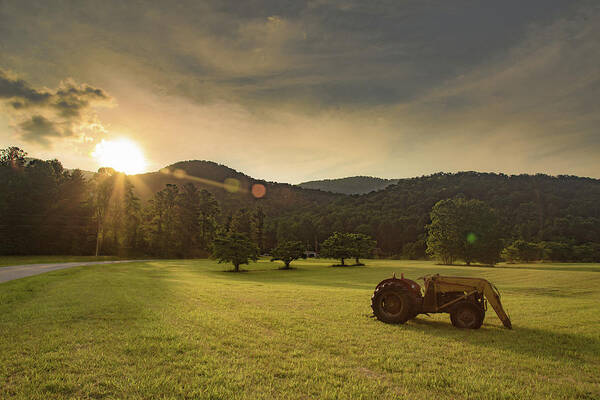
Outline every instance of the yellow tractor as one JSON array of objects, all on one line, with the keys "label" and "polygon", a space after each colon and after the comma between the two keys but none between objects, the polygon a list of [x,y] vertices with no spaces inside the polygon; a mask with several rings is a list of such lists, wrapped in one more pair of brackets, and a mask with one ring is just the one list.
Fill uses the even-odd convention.
[{"label": "yellow tractor", "polygon": [[404,278],[403,273],[399,280],[395,275],[391,278],[381,281],[377,286],[371,299],[371,306],[374,314],[379,320],[387,323],[402,324],[414,318],[419,314],[440,313],[449,313],[452,324],[459,328],[476,329],[480,328],[483,322],[488,303],[490,304],[506,328],[512,329],[511,321],[501,304],[499,290],[486,279],[476,278],[441,276],[439,274],[423,276],[424,284],[424,290],[415,281]]}]

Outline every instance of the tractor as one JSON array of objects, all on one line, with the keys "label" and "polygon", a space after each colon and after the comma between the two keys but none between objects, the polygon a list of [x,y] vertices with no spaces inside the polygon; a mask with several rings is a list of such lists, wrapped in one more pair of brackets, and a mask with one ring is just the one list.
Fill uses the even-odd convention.
[{"label": "tractor", "polygon": [[424,280],[424,289],[415,281],[404,278],[404,273],[399,280],[394,274],[392,278],[381,281],[376,287],[371,300],[371,307],[376,318],[383,322],[393,324],[402,324],[414,318],[419,314],[442,313],[449,313],[452,324],[457,328],[478,329],[482,325],[489,302],[503,324],[507,329],[512,329],[510,318],[504,310],[500,300],[500,294],[497,288],[487,280],[479,278],[440,276],[439,274],[429,275],[419,278]]}]

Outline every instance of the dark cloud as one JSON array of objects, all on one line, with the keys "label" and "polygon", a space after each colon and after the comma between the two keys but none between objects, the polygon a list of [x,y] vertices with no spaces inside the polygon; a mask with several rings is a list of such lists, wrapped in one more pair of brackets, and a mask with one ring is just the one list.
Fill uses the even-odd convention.
[{"label": "dark cloud", "polygon": [[63,117],[73,118],[74,117],[80,117],[81,111],[88,108],[92,102],[109,100],[111,98],[103,90],[85,84],[78,86],[71,82],[68,82],[55,92],[55,100],[51,103],[52,107],[56,108]]},{"label": "dark cloud", "polygon": [[11,77],[4,71],[0,70],[0,99],[12,99],[11,105],[15,108],[23,108],[30,104],[45,104],[52,98],[52,94],[46,91],[33,89],[25,80]]},{"label": "dark cloud", "polygon": [[44,145],[49,145],[49,139],[53,137],[67,136],[71,134],[70,130],[65,128],[54,122],[47,119],[40,115],[33,115],[32,117],[27,119],[19,124],[23,139],[30,142],[35,142]]},{"label": "dark cloud", "polygon": [[52,107],[59,111],[62,116],[69,117],[75,117],[79,116],[81,111],[89,107],[90,102],[97,101],[108,100],[111,98],[103,90],[84,84],[78,86],[74,83],[70,81],[64,82],[60,88],[55,91],[51,91],[47,89],[36,89],[32,87],[26,81],[10,76],[7,72],[0,70],[0,99],[9,100],[9,104],[16,109],[22,109],[30,107]]},{"label": "dark cloud", "polygon": [[[4,101],[10,109],[14,110],[13,116],[19,120],[17,126],[22,138],[27,141],[47,145],[51,137],[70,136],[74,134],[73,125],[83,119],[85,114],[89,112],[91,107],[99,102],[112,100],[104,90],[86,84],[78,85],[70,80],[62,82],[59,88],[55,90],[34,88],[27,81],[11,76],[8,72],[0,70],[0,100]],[[40,111],[49,116],[40,115]]]},{"label": "dark cloud", "polygon": [[[323,102],[322,107],[337,107],[356,104],[359,97],[366,97],[360,104],[383,105],[413,98],[457,75],[467,73],[476,65],[501,55],[524,38],[532,24],[545,24],[561,16],[570,16],[583,2],[555,0],[507,1],[496,4],[479,3],[468,0],[426,2],[402,0],[384,1],[334,0],[284,1],[279,0],[237,1],[205,1],[185,0],[172,7],[166,2],[155,2],[139,7],[116,1],[82,1],[62,7],[43,7],[41,2],[7,2],[3,21],[0,9],[0,24],[6,22],[6,48],[38,57],[22,45],[35,42],[50,59],[64,56],[64,48],[75,49],[77,54],[70,53],[66,68],[93,63],[132,73],[169,93],[187,96],[198,102],[216,102],[224,100],[266,104]],[[25,30],[18,16],[36,15]],[[235,81],[256,80],[254,85],[239,89]],[[333,86],[330,98],[322,102],[325,84]],[[372,88],[365,96],[364,87]]]}]

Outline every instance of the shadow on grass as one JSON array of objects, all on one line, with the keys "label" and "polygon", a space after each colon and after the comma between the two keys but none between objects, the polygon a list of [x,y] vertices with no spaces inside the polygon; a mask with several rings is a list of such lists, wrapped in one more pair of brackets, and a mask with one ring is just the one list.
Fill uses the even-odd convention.
[{"label": "shadow on grass", "polygon": [[200,270],[192,267],[188,268],[188,272],[200,275],[209,274],[230,279],[236,282],[250,282],[276,284],[294,284],[306,286],[337,288],[362,289],[372,291],[379,282],[383,279],[392,277],[392,273],[396,272],[398,276],[400,271],[408,272],[414,272],[414,275],[423,274],[423,271],[411,267],[405,268],[394,267],[390,268],[377,268],[347,266],[341,267],[319,266],[318,271],[316,268],[300,266],[301,267],[293,267],[294,275],[294,280],[290,281],[285,269],[273,268],[252,268],[245,274],[235,274],[227,273],[223,270]]},{"label": "shadow on grass", "polygon": [[481,264],[474,263],[468,264],[464,264],[456,263],[450,264],[436,263],[435,266],[446,267],[460,267],[487,268],[497,268],[497,265]]},{"label": "shadow on grass", "polygon": [[[202,274],[207,273],[207,272],[213,274],[218,275],[222,275],[226,274],[230,278],[236,279],[234,278],[239,275],[240,280],[247,281],[246,277],[252,276],[252,273],[259,272],[264,272],[279,271],[284,269],[278,268],[274,269],[268,268],[270,269],[240,269],[238,272],[233,269],[214,270],[206,271],[201,271]],[[259,279],[249,279],[252,281],[263,282],[263,280]],[[194,272],[193,269],[189,271]],[[243,276],[245,278],[240,278]]]},{"label": "shadow on grass", "polygon": [[540,263],[512,264],[505,263],[493,265],[475,264],[469,264],[471,265],[457,263],[453,264],[440,264],[435,264],[436,266],[457,267],[470,267],[483,268],[506,269],[542,270],[553,271],[569,271],[592,272],[600,272],[600,263]]},{"label": "shadow on grass", "polygon": [[469,264],[471,265],[455,263],[456,264],[435,264],[436,266],[443,267],[460,267],[467,268],[471,267],[476,268],[504,269],[525,270],[561,271],[567,271],[572,272],[576,271],[581,272],[600,272],[600,263],[560,264],[561,263],[555,264],[550,263],[542,264],[537,264],[533,263],[529,264],[498,264],[494,265],[474,264]]},{"label": "shadow on grass", "polygon": [[329,267],[340,268],[349,268],[358,267],[362,267],[367,266],[363,263],[359,263],[357,264],[343,264],[345,265],[338,264],[334,264],[329,266]]},{"label": "shadow on grass", "polygon": [[563,298],[584,297],[596,294],[598,291],[588,290],[584,290],[575,288],[563,287],[559,288],[537,287],[512,287],[505,292],[509,293],[522,295],[537,296],[546,296],[558,298]]},{"label": "shadow on grass", "polygon": [[420,332],[432,337],[448,339],[454,342],[460,342],[488,348],[492,350],[508,351],[516,354],[562,361],[566,360],[585,363],[597,358],[600,353],[600,340],[596,338],[535,328],[516,326],[511,330],[498,326],[494,326],[485,324],[480,330],[469,330],[457,329],[448,322],[427,319],[427,316],[420,316],[404,325],[396,325],[397,329],[407,329]]},{"label": "shadow on grass", "polygon": [[600,272],[600,264],[583,264],[570,266],[568,265],[554,265],[550,264],[546,265],[542,264],[534,264],[524,265],[504,265],[496,266],[496,268],[501,269],[528,270],[556,271],[581,272]]}]

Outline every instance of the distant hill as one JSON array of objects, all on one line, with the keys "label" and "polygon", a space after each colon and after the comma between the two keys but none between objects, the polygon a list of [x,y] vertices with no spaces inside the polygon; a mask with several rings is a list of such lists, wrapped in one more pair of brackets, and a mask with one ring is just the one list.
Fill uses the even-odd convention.
[{"label": "distant hill", "polygon": [[[129,176],[138,196],[143,200],[149,200],[157,192],[164,188],[166,184],[173,184],[182,185],[189,182],[193,183],[199,187],[210,191],[220,203],[222,208],[230,212],[245,207],[253,207],[260,206],[271,215],[276,216],[291,210],[310,209],[324,205],[341,196],[336,194],[304,189],[300,187],[284,183],[269,182],[251,177],[226,166],[214,162],[202,160],[181,161],[168,166],[159,171]],[[266,189],[264,196],[252,191],[253,185],[263,185]]]},{"label": "distant hill", "polygon": [[235,179],[239,181],[242,191],[247,191],[256,180],[244,174],[226,166],[211,161],[199,160],[192,160],[190,161],[182,161],[165,167],[158,171],[154,172],[132,175],[129,176],[137,191],[139,196],[144,199],[150,198],[158,191],[164,188],[166,184],[183,184],[187,182],[193,182],[202,187],[207,187],[218,188],[224,190],[222,186],[226,179]]},{"label": "distant hill", "polygon": [[336,179],[329,179],[310,181],[298,184],[298,186],[307,189],[313,189],[336,193],[349,194],[363,194],[384,189],[390,185],[397,183],[399,179],[387,179],[365,176],[357,176],[353,177],[349,177]]},{"label": "distant hill", "polygon": [[[442,173],[406,179],[392,180],[362,177],[317,181],[315,185],[292,185],[256,179],[213,161],[181,161],[156,172],[129,176],[141,200],[148,200],[168,183],[180,185],[189,182],[210,191],[219,202],[224,216],[231,215],[241,208],[253,209],[260,206],[267,216],[267,243],[273,244],[281,234],[288,234],[307,243],[321,242],[334,231],[367,233],[377,240],[381,254],[424,257],[425,226],[430,222],[429,213],[437,201],[458,196],[483,200],[498,211],[504,238],[508,241],[518,238],[530,241],[551,241],[569,243],[573,246],[588,243],[600,243],[600,180],[570,176],[526,175],[510,175],[474,172]],[[252,185],[265,185],[266,193],[262,198],[252,195]],[[227,190],[224,183],[233,179],[239,183],[239,191]],[[331,190],[344,190],[352,194],[335,193]]]},{"label": "distant hill", "polygon": [[[552,176],[542,174],[530,175],[512,175],[472,172],[438,173],[432,175],[400,180],[386,189],[361,195],[350,196],[345,202],[336,202],[330,206],[316,210],[308,219],[319,220],[325,231],[343,231],[367,233],[376,239],[383,254],[402,254],[412,256],[423,256],[425,251],[425,226],[430,222],[429,214],[436,201],[456,197],[483,200],[496,210],[500,218],[503,238],[509,243],[515,239],[538,242],[544,241],[567,243],[571,247],[561,259],[596,259],[599,255],[591,255],[596,247],[577,247],[589,243],[600,244],[600,180],[566,175]],[[577,251],[587,256],[577,256]]]}]

